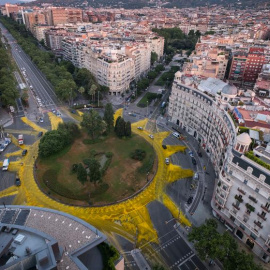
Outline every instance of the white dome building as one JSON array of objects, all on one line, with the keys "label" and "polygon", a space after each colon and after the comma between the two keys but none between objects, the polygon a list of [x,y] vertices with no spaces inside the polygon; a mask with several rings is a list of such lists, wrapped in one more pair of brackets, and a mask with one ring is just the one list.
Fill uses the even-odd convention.
[{"label": "white dome building", "polygon": [[239,135],[236,138],[235,150],[241,153],[244,153],[248,151],[249,147],[249,146],[252,141],[248,133],[243,133]]}]

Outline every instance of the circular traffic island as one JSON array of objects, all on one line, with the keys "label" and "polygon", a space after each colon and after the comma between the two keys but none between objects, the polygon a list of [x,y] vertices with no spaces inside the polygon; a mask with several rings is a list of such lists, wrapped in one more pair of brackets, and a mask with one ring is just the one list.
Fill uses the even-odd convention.
[{"label": "circular traffic island", "polygon": [[133,133],[130,138],[119,138],[113,134],[101,138],[93,143],[89,138],[87,134],[83,132],[71,145],[65,148],[58,153],[46,158],[38,158],[36,169],[36,180],[42,191],[52,198],[66,204],[85,206],[93,205],[97,206],[115,203],[120,201],[133,195],[139,191],[153,178],[155,169],[157,165],[157,160],[155,152],[152,146],[143,138]]}]

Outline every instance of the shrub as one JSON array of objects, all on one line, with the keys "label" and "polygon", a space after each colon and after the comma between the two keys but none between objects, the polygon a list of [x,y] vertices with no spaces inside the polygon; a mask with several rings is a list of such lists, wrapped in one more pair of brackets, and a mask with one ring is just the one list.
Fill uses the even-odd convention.
[{"label": "shrub", "polygon": [[130,156],[132,159],[141,161],[145,158],[146,154],[145,150],[140,149],[136,149],[135,151],[130,154]]},{"label": "shrub", "polygon": [[113,154],[112,152],[106,152],[105,155],[107,158],[112,158]]},{"label": "shrub", "polygon": [[150,155],[146,161],[144,161],[143,165],[139,168],[137,169],[139,173],[146,173],[151,171],[154,163],[154,156],[152,155]]},{"label": "shrub", "polygon": [[98,244],[98,249],[99,249],[102,255],[103,263],[103,270],[114,270],[115,268],[114,262],[119,258],[119,252],[112,246],[107,244],[107,243],[104,242],[99,245]]}]

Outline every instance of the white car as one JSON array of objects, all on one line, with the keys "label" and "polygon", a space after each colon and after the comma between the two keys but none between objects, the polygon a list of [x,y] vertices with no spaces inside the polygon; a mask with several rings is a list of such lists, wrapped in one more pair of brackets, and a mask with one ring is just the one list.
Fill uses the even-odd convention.
[{"label": "white car", "polygon": [[194,180],[199,180],[199,174],[196,172],[194,175]]},{"label": "white car", "polygon": [[44,122],[44,119],[41,117],[40,116],[39,122],[42,123]]},{"label": "white car", "polygon": [[150,134],[149,137],[152,139],[154,139],[154,135]]},{"label": "white car", "polygon": [[167,166],[168,165],[170,164],[170,159],[169,158],[165,158],[165,162]]},{"label": "white car", "polygon": [[138,128],[136,129],[143,130],[143,127],[139,126],[140,127],[136,127]]},{"label": "white car", "polygon": [[180,134],[176,132],[173,132],[172,135],[177,138],[180,138]]}]

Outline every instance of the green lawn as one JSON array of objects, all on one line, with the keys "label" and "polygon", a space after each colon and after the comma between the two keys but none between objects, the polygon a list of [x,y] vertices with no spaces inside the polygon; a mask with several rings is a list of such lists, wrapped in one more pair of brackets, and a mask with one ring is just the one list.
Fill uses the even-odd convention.
[{"label": "green lawn", "polygon": [[[83,136],[75,141],[72,145],[56,155],[49,158],[38,160],[37,177],[41,187],[44,191],[57,199],[67,203],[71,203],[81,205],[110,203],[124,198],[131,195],[146,184],[147,170],[151,172],[155,158],[155,154],[151,145],[140,136],[133,134],[131,138],[121,139],[112,135],[94,144],[84,144],[83,142],[87,137],[84,133]],[[113,156],[110,164],[103,178],[102,184],[95,184],[88,182],[83,185],[77,180],[76,174],[71,173],[72,164],[79,163],[89,157],[92,149],[99,153],[113,152]],[[129,154],[136,149],[144,149],[147,153],[145,158],[142,162],[131,159]]]},{"label": "green lawn", "polygon": [[150,104],[153,99],[160,98],[162,95],[155,93],[147,92],[143,97],[138,103],[137,106],[140,107],[147,107],[147,102],[148,100],[148,105]]}]

